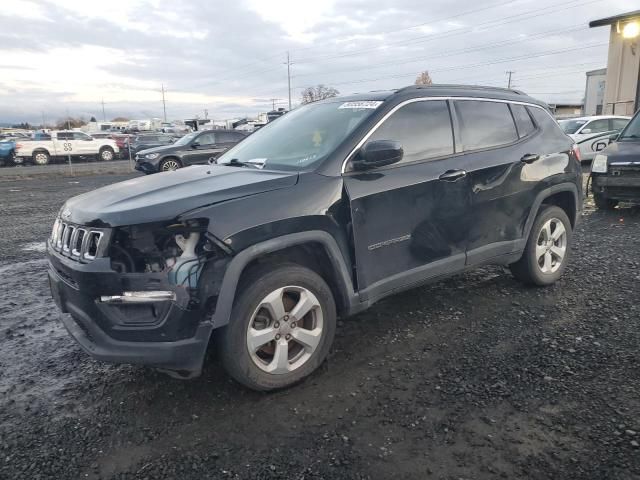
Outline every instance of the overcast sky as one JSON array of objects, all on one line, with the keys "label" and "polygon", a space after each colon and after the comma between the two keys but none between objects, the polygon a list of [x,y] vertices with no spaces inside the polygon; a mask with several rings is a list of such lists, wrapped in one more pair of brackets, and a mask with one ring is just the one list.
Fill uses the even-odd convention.
[{"label": "overcast sky", "polygon": [[121,115],[133,118],[162,117],[161,84],[166,88],[168,120],[203,116],[206,108],[210,118],[221,119],[250,115],[270,109],[274,97],[278,106],[287,106],[286,51],[291,51],[293,104],[298,104],[302,87],[321,83],[335,87],[343,94],[401,87],[412,83],[419,72],[428,69],[435,83],[461,83],[506,86],[508,69],[513,71],[513,86],[549,102],[582,101],[586,70],[606,67],[608,27],[588,29],[588,21],[632,10],[630,0],[485,0],[428,0],[248,0],[224,1],[199,0],[177,1],[141,0],[2,0],[0,7],[0,122],[41,121],[43,113],[48,123],[69,114],[102,117],[101,102],[104,98],[107,119]]}]

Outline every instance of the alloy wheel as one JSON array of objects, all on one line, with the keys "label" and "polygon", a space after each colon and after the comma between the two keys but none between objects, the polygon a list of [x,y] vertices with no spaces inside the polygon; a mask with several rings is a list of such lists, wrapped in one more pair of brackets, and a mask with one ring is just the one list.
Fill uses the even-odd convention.
[{"label": "alloy wheel", "polygon": [[103,161],[111,161],[113,158],[113,152],[110,150],[105,150],[101,153],[101,157]]},{"label": "alloy wheel", "polygon": [[163,163],[162,167],[162,171],[174,171],[180,168],[179,163],[174,160],[167,160]]},{"label": "alloy wheel", "polygon": [[307,288],[296,286],[287,286],[276,290],[267,295],[260,303],[253,314],[247,330],[246,343],[251,359],[261,370],[273,374],[285,374],[300,368],[313,354],[320,344],[323,333],[323,312],[317,297]]},{"label": "alloy wheel", "polygon": [[552,218],[544,223],[538,235],[535,253],[538,266],[543,273],[548,274],[556,272],[561,266],[565,258],[567,247],[567,233],[564,225],[562,221],[556,218]]},{"label": "alloy wheel", "polygon": [[36,164],[41,165],[46,165],[48,162],[48,158],[47,154],[43,153],[36,153],[35,157],[34,158]]}]

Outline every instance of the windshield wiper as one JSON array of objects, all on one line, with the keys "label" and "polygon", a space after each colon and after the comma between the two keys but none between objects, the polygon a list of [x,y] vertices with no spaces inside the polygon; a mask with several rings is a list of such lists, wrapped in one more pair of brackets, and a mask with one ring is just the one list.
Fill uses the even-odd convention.
[{"label": "windshield wiper", "polygon": [[218,165],[228,166],[249,167],[258,169],[262,167],[262,165],[261,164],[257,164],[250,161],[246,162],[241,161],[236,158],[232,158],[229,162],[220,164]]}]

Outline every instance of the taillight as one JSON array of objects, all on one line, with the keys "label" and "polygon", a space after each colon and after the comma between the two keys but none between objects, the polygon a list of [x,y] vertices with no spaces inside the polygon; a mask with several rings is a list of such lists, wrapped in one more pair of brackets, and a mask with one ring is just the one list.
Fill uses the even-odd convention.
[{"label": "taillight", "polygon": [[581,156],[579,147],[577,144],[573,144],[572,149],[573,152],[576,160],[579,162],[581,162]]},{"label": "taillight", "polygon": [[22,144],[18,143],[16,143],[15,146],[15,150],[18,150],[22,148],[23,146]]}]

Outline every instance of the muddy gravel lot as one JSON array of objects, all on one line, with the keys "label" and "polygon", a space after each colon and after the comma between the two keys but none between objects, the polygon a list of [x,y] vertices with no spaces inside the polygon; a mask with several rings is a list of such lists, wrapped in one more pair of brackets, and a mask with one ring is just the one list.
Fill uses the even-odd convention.
[{"label": "muddy gravel lot", "polygon": [[211,479],[244,478],[269,479],[496,479],[638,479],[640,470],[640,209],[629,207],[610,212],[594,211],[589,202],[575,237],[574,255],[562,281],[548,289],[522,287],[502,268],[485,268],[384,300],[365,313],[339,323],[335,346],[327,363],[307,381],[289,390],[265,395],[248,391],[226,377],[212,351],[202,378],[181,382],[142,367],[108,365],[93,361],[66,335],[48,291],[43,245],[56,212],[67,197],[131,176],[106,175],[91,177],[58,177],[0,181],[1,220],[0,269],[3,287],[0,299],[0,479]]}]

